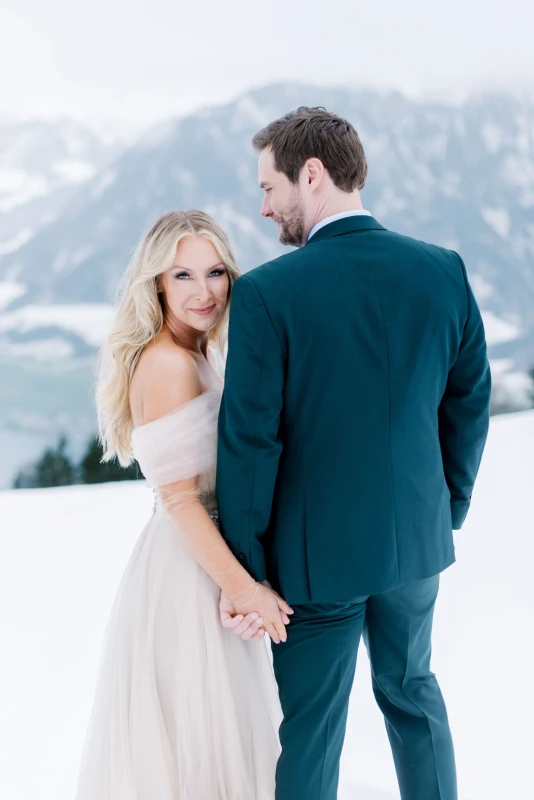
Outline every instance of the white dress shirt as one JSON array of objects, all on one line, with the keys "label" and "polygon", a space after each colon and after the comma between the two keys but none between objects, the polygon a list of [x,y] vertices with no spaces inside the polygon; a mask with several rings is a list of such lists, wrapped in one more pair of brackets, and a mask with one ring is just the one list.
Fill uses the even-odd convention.
[{"label": "white dress shirt", "polygon": [[352,216],[357,216],[361,215],[372,216],[370,212],[366,210],[361,209],[357,210],[351,210],[338,213],[327,217],[321,220],[313,226],[308,235],[308,239],[321,228],[332,222]]}]

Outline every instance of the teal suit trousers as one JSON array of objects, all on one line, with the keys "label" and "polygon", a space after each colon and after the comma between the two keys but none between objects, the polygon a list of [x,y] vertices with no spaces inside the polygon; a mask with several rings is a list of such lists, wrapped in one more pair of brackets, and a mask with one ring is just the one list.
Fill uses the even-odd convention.
[{"label": "teal suit trousers", "polygon": [[371,664],[374,695],[383,714],[396,768],[402,800],[457,800],[456,775],[453,745],[445,706],[439,686],[430,666],[432,620],[440,578],[436,575],[378,595],[357,598],[349,602],[295,605],[286,643],[273,646],[274,665],[284,716],[280,732],[282,751],[276,775],[276,800],[336,800],[339,775],[339,764],[345,733],[349,699],[355,671],[359,643],[363,633]]}]

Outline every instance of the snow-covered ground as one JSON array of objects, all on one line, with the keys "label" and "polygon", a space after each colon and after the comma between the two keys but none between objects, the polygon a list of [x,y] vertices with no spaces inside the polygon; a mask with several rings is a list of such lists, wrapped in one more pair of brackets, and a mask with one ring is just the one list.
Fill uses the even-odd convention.
[{"label": "snow-covered ground", "polygon": [[[0,493],[0,796],[5,800],[72,800],[81,748],[92,699],[101,642],[109,608],[123,568],[143,523],[151,513],[152,497],[142,482],[85,487]],[[522,800],[534,796],[534,774],[532,769],[534,704],[533,672],[534,570],[534,413],[495,418],[468,522],[456,537],[458,561],[443,577],[435,628],[433,665],[446,696],[456,744],[461,800]],[[340,800],[394,800],[399,797],[383,721],[373,701],[366,653],[362,646],[353,695],[342,769]]]}]

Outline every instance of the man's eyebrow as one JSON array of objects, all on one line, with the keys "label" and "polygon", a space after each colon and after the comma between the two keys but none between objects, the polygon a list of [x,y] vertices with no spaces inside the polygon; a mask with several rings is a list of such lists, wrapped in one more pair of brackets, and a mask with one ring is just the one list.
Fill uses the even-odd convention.
[{"label": "man's eyebrow", "polygon": [[261,189],[265,189],[269,184],[269,182],[261,182],[259,185]]}]

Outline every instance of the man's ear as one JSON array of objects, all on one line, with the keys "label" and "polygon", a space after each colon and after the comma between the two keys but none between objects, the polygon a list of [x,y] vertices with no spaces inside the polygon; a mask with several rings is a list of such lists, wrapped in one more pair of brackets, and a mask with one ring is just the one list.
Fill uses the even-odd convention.
[{"label": "man's ear", "polygon": [[309,158],[305,165],[307,182],[309,186],[315,188],[321,184],[324,176],[325,170],[324,166],[320,159],[316,158]]}]

